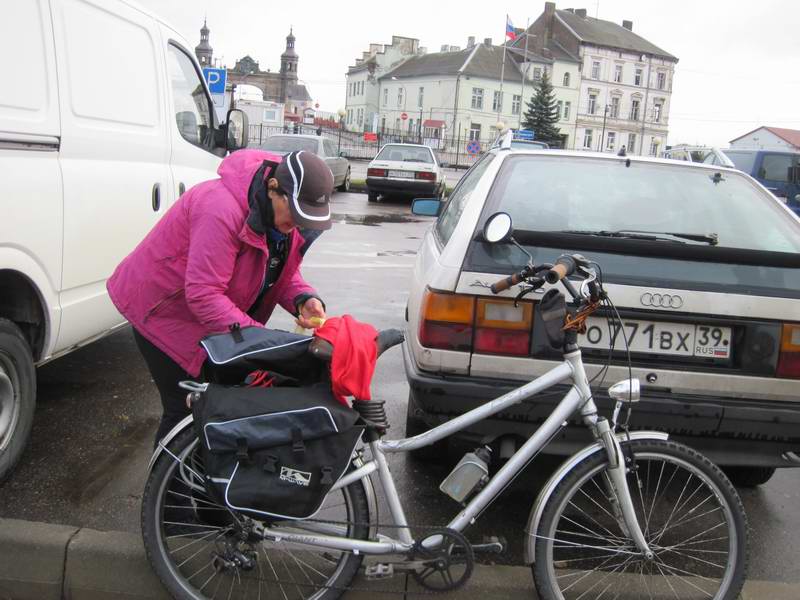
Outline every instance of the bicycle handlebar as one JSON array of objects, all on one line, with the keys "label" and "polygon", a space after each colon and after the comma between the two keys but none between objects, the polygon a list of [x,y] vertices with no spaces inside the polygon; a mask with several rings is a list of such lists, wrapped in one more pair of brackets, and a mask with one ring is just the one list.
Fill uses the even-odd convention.
[{"label": "bicycle handlebar", "polygon": [[572,256],[566,255],[562,255],[557,260],[554,266],[545,275],[546,282],[552,285],[573,274],[576,267],[576,261]]},{"label": "bicycle handlebar", "polygon": [[524,271],[513,274],[505,278],[498,281],[489,287],[493,294],[497,294],[508,289],[513,286],[521,282],[524,278]]}]

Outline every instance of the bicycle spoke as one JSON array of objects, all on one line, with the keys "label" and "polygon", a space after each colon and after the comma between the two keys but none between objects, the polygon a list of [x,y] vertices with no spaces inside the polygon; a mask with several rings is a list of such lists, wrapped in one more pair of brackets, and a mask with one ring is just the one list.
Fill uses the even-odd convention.
[{"label": "bicycle spoke", "polygon": [[215,534],[216,533],[212,531],[199,538],[197,538],[185,545],[180,547],[173,550],[172,551],[173,554],[176,554],[189,547],[197,543],[202,541]]},{"label": "bicycle spoke", "polygon": [[581,488],[579,491],[601,510],[606,514],[613,520],[615,521],[615,517],[604,507],[600,504],[594,499],[592,498]]},{"label": "bicycle spoke", "polygon": [[681,577],[679,573],[687,574],[693,577],[700,577],[704,579],[708,579],[703,577],[666,564],[662,562],[658,563],[669,571],[676,577],[691,587],[695,589],[704,594],[710,598],[714,598],[714,594],[708,592],[682,577]]},{"label": "bicycle spoke", "polygon": [[[269,564],[269,568],[272,569],[272,573],[275,577],[275,579],[278,579],[278,573],[275,569],[275,565],[273,565],[266,550],[265,551],[264,546],[261,546],[261,550],[264,554],[264,558],[266,558]],[[278,583],[278,587],[280,588],[283,595],[284,600],[289,600],[289,596],[286,595],[286,590],[283,589],[283,584]]]},{"label": "bicycle spoke", "polygon": [[670,548],[675,548],[688,546],[725,540],[729,540],[729,536],[723,536],[716,538],[711,538],[706,540],[688,541],[690,540],[676,544],[671,545]]},{"label": "bicycle spoke", "polygon": [[655,564],[657,569],[658,569],[668,586],[677,600],[681,600],[677,592],[674,588],[668,577],[664,573],[657,561]]},{"label": "bicycle spoke", "polygon": [[680,555],[702,563],[710,565],[719,569],[725,570],[726,565],[720,565],[707,560],[702,559],[698,557],[694,557],[685,553],[670,549],[665,549],[665,552],[668,552]]},{"label": "bicycle spoke", "polygon": [[718,506],[718,507],[699,515],[690,518],[685,520],[681,523],[676,523],[666,529],[664,529],[654,538],[653,542],[658,543],[666,532],[670,529],[674,529],[676,527],[681,524],[685,524],[690,522],[704,517],[714,513],[722,510],[722,506]]}]

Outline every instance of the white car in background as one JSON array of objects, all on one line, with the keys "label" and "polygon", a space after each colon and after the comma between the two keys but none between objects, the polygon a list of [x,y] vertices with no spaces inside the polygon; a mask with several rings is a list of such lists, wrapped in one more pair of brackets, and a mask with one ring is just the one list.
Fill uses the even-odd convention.
[{"label": "white car in background", "polygon": [[442,198],[445,190],[445,180],[443,171],[431,149],[424,145],[397,143],[390,143],[383,146],[377,156],[368,165],[367,175],[368,201],[377,203],[379,196],[412,198],[419,197]]}]

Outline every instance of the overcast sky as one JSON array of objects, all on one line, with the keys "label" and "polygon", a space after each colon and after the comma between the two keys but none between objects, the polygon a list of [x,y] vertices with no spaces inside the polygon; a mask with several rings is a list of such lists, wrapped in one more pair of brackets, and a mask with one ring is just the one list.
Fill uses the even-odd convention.
[{"label": "overcast sky", "polygon": [[[624,19],[633,21],[633,31],[679,58],[673,86],[668,143],[696,143],[726,147],[729,141],[761,125],[800,129],[800,44],[797,27],[800,22],[800,1],[792,0],[733,1],[729,0],[607,0],[580,2],[557,0],[557,8],[586,8],[591,16],[619,23]],[[206,14],[215,56],[232,68],[235,60],[249,53],[265,69],[278,70],[289,27],[293,25],[300,62],[298,72],[322,110],[335,111],[345,105],[345,72],[371,43],[390,43],[392,34],[418,38],[431,53],[445,44],[464,46],[470,34],[480,40],[491,36],[496,44],[503,38],[506,12],[516,27],[524,27],[528,18],[533,21],[543,12],[544,1],[466,2],[407,0],[389,3],[372,0],[281,2],[257,0],[137,0],[141,5],[161,15],[184,35],[193,47],[199,42],[199,32]]]}]

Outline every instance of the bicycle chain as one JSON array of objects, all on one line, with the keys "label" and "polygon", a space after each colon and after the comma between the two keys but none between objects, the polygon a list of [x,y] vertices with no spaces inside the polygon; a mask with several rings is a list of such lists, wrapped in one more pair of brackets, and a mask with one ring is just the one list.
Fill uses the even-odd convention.
[{"label": "bicycle chain", "polygon": [[[398,590],[363,588],[351,586],[342,586],[307,583],[283,580],[278,578],[272,579],[266,579],[259,577],[259,582],[298,587],[308,587],[318,589],[332,589],[347,592],[354,591],[369,592],[375,594],[408,594],[409,590]],[[441,530],[442,526],[424,525],[409,525],[405,526],[394,524],[364,523],[345,521],[334,521],[318,519],[303,519],[303,522],[332,525],[361,526],[380,528],[394,528],[399,529],[403,528],[429,530]],[[451,590],[436,590],[422,589],[411,593],[415,595],[438,595],[449,593]],[[352,551],[342,550],[341,553],[356,554]],[[391,578],[396,577],[392,574]]]}]

